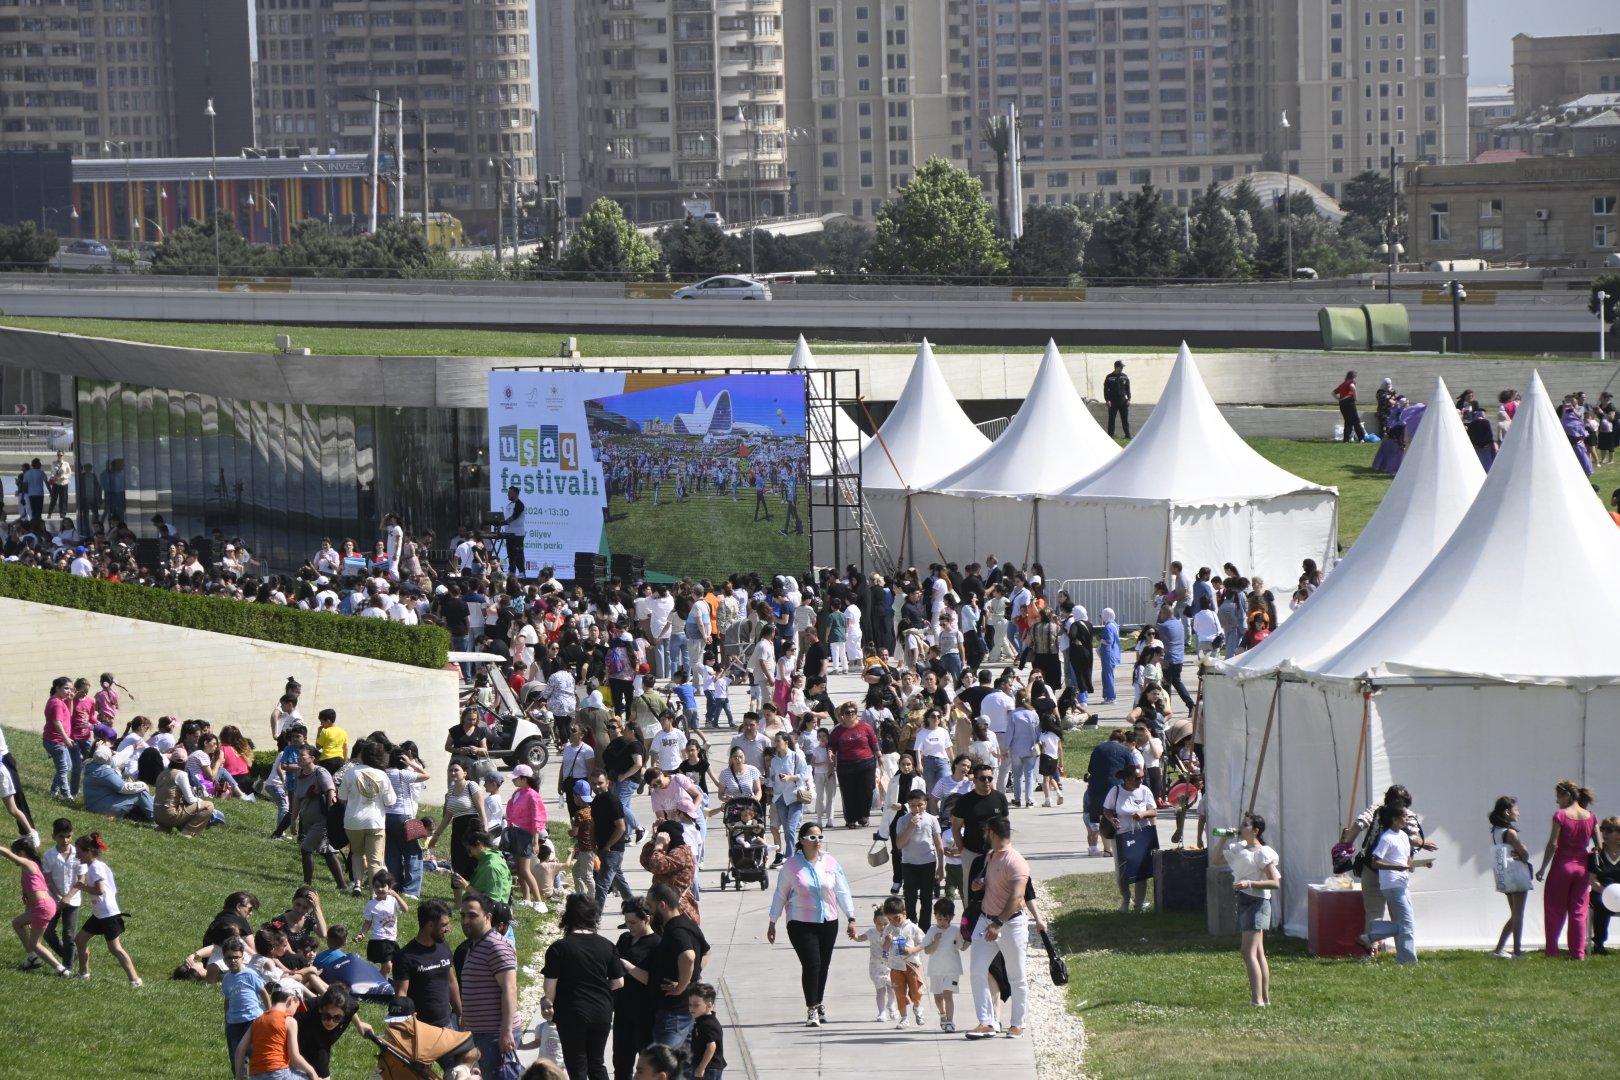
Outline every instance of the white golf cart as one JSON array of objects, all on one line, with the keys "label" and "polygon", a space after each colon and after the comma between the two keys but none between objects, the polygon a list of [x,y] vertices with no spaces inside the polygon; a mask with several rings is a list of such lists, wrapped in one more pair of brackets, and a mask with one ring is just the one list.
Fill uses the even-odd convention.
[{"label": "white golf cart", "polygon": [[[501,676],[498,666],[506,659],[489,653],[450,652],[449,662],[459,665],[469,665],[474,673],[473,680],[461,679],[459,707],[480,706],[490,752],[485,762],[473,762],[472,772],[482,777],[495,761],[507,769],[519,763],[528,764],[537,776],[547,763],[555,739],[553,717],[544,700],[544,683],[526,685],[521,703]],[[485,708],[479,704],[480,679],[485,680],[493,693],[493,705]]]}]

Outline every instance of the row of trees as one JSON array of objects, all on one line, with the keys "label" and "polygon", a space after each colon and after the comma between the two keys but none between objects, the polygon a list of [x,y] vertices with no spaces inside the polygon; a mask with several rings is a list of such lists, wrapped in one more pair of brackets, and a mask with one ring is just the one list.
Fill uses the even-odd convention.
[{"label": "row of trees", "polygon": [[1137,284],[1286,278],[1290,238],[1295,266],[1311,266],[1324,278],[1378,269],[1375,252],[1390,223],[1390,181],[1367,172],[1345,185],[1343,222],[1337,225],[1318,214],[1310,196],[1296,192],[1286,208],[1269,204],[1245,180],[1225,195],[1213,183],[1185,208],[1175,206],[1150,185],[1107,207],[1032,204],[1024,213],[1022,236],[1011,242],[996,225],[1006,217],[988,202],[977,178],[936,158],[919,168],[911,182],[878,210],[874,229],[846,220],[808,236],[734,235],[692,218],[666,226],[650,239],[627,220],[618,204],[604,198],[591,205],[564,250],[555,254],[543,244],[526,258],[499,263],[488,255],[466,262],[430,245],[412,222],[393,222],[368,235],[333,235],[320,221],[304,221],[293,227],[290,242],[279,247],[248,242],[228,214],[172,230],[153,252],[152,271],[169,274],[248,274],[429,277],[486,279],[683,280],[751,270],[761,274],[815,270],[836,281],[869,276],[898,282],[980,284],[1002,281],[1069,285],[1083,281]]},{"label": "row of trees", "polygon": [[51,229],[39,230],[31,220],[14,225],[0,225],[0,269],[8,271],[43,271],[58,251],[59,244],[58,235]]}]

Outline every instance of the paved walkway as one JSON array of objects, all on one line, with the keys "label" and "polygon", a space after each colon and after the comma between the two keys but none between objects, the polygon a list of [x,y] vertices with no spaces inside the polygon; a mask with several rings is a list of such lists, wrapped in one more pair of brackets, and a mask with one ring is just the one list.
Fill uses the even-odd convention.
[{"label": "paved walkway", "polygon": [[[718,1011],[727,1032],[728,1076],[775,1080],[869,1075],[892,1080],[922,1080],[960,1071],[964,1064],[995,1071],[998,1080],[1032,1080],[1037,1075],[1032,1038],[967,1041],[960,1032],[972,1024],[972,1002],[965,977],[955,1003],[957,1034],[942,1033],[931,999],[924,1004],[925,1027],[897,1031],[890,1022],[874,1022],[874,994],[867,972],[867,946],[840,936],[826,995],[828,1025],[818,1029],[806,1028],[797,961],[781,924],[775,946],[765,943],[771,892],[752,886],[720,892],[717,881],[723,864],[723,834],[717,823],[711,827],[707,867],[701,878],[704,933],[714,948],[703,978],[716,984],[724,996]],[[1068,874],[1112,872],[1112,860],[1087,857],[1080,805],[1084,784],[1070,777],[1064,806],[1013,811],[1014,842],[1041,881]],[[890,866],[873,869],[866,860],[871,831],[844,829],[837,823],[826,831],[830,849],[850,878],[860,930],[870,925],[870,910],[889,895]],[[833,676],[833,700],[852,698],[864,689],[857,677]],[[1044,954],[1036,938],[1030,978],[1045,978]],[[1123,699],[1103,712],[1103,722],[1122,718],[1129,705]],[[633,888],[645,888],[648,878],[638,867],[628,875]],[[732,703],[738,718],[747,706],[743,704]],[[612,935],[612,922],[604,920],[605,932]]]}]

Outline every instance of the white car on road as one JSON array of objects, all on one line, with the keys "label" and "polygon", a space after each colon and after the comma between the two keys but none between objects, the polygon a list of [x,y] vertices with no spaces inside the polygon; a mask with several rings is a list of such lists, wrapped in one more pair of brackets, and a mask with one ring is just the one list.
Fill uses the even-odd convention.
[{"label": "white car on road", "polygon": [[772,300],[771,289],[762,282],[746,277],[730,275],[719,275],[677,290],[673,295],[675,299],[727,299]]}]

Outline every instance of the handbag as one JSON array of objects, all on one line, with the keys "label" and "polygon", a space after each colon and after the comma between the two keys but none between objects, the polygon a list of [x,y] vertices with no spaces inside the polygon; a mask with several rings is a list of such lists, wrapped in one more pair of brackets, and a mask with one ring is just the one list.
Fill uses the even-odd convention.
[{"label": "handbag", "polygon": [[1157,828],[1148,827],[1121,834],[1116,838],[1116,845],[1120,853],[1120,881],[1127,884],[1151,879],[1153,875],[1152,852],[1159,847]]},{"label": "handbag", "polygon": [[419,818],[412,817],[404,823],[404,837],[407,842],[419,842],[428,838],[429,831],[425,822]]},{"label": "handbag", "polygon": [[885,865],[890,860],[890,846],[888,840],[880,834],[874,834],[872,845],[867,854],[867,860],[870,866],[877,867]]},{"label": "handbag", "polygon": [[1105,811],[1098,821],[1098,831],[1100,836],[1104,839],[1115,839],[1117,832],[1114,823],[1110,815]]},{"label": "handbag", "polygon": [[1065,960],[1058,953],[1048,931],[1042,928],[1040,935],[1048,956],[1050,977],[1055,986],[1066,986],[1069,981],[1069,974]]},{"label": "handbag", "polygon": [[1526,893],[1532,890],[1534,881],[1532,872],[1529,865],[1515,857],[1515,853],[1510,845],[1498,842],[1494,847],[1494,874],[1496,891],[1506,894]]}]

